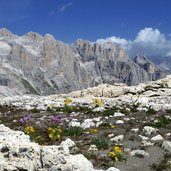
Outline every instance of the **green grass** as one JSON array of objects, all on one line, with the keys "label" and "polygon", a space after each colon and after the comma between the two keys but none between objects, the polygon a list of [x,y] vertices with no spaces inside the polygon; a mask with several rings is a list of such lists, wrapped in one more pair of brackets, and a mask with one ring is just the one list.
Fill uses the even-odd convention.
[{"label": "green grass", "polygon": [[67,106],[67,105],[63,107],[57,107],[53,108],[58,112],[61,111],[67,113],[77,112],[81,112],[87,114],[93,113],[91,108],[82,106]]},{"label": "green grass", "polygon": [[62,131],[64,132],[62,134],[65,136],[81,136],[82,135],[84,131],[83,128],[79,127],[71,127]]},{"label": "green grass", "polygon": [[164,117],[160,117],[158,122],[153,124],[155,125],[154,126],[158,128],[163,127],[164,127],[171,122],[170,121],[170,120]]},{"label": "green grass", "polygon": [[171,109],[167,109],[169,110],[166,110],[166,113],[171,114]]},{"label": "green grass", "polygon": [[119,111],[121,109],[115,106],[114,107],[107,109],[101,113],[101,115],[106,116],[114,115],[114,113]]},{"label": "green grass", "polygon": [[40,110],[35,108],[30,110],[32,111],[30,112],[35,113],[39,113],[40,111]]},{"label": "green grass", "polygon": [[91,141],[91,144],[96,145],[97,148],[100,149],[107,149],[109,146],[109,141],[107,140],[108,139],[103,136],[95,136],[97,137],[93,137]]},{"label": "green grass", "polygon": [[156,114],[156,111],[154,109],[150,108],[146,111],[146,114],[150,116],[151,115]]}]

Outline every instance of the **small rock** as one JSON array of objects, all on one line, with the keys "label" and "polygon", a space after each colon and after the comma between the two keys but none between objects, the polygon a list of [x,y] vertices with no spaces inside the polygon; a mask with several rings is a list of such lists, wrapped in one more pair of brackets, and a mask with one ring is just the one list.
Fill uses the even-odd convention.
[{"label": "small rock", "polygon": [[99,127],[102,123],[103,125],[103,121],[98,122],[96,123],[96,127]]},{"label": "small rock", "polygon": [[147,141],[142,141],[141,143],[143,144],[141,146],[145,147],[152,146],[155,144]]},{"label": "small rock", "polygon": [[123,135],[120,135],[116,136],[113,138],[109,140],[111,141],[118,142],[123,140],[124,138],[124,136]]},{"label": "small rock", "polygon": [[96,145],[91,145],[88,150],[89,151],[98,151],[98,147],[97,149]]},{"label": "small rock", "polygon": [[113,116],[116,117],[124,117],[126,115],[119,112],[115,112]]},{"label": "small rock", "polygon": [[90,128],[95,126],[95,124],[92,119],[85,119],[83,123],[81,125],[82,128],[85,129]]},{"label": "small rock", "polygon": [[171,133],[166,133],[166,136],[170,137],[171,135]]},{"label": "small rock", "polygon": [[98,122],[102,119],[100,117],[98,118],[93,118],[93,121]]},{"label": "small rock", "polygon": [[143,140],[141,141],[145,141],[149,140],[149,138],[141,135],[138,136]]},{"label": "small rock", "polygon": [[124,121],[122,120],[117,120],[116,123],[117,125],[122,124],[124,124]]},{"label": "small rock", "polygon": [[137,133],[139,130],[139,128],[135,128],[130,130],[132,131],[130,132]]},{"label": "small rock", "polygon": [[143,150],[135,150],[131,151],[130,155],[133,156],[139,157],[141,158],[144,157],[142,158],[146,157],[149,157],[149,154]]},{"label": "small rock", "polygon": [[150,135],[157,132],[158,129],[148,126],[146,126],[143,128],[143,132],[146,134],[144,135]]},{"label": "small rock", "polygon": [[130,118],[124,118],[125,121],[130,121]]},{"label": "small rock", "polygon": [[114,136],[113,132],[112,134],[109,134],[108,137],[110,138]]},{"label": "small rock", "polygon": [[132,120],[135,120],[135,118],[133,117],[129,118]]},{"label": "small rock", "polygon": [[91,111],[96,112],[101,112],[105,111],[105,108],[103,107],[99,107],[95,108]]},{"label": "small rock", "polygon": [[106,170],[107,171],[120,171],[120,170],[114,167],[112,167]]},{"label": "small rock", "polygon": [[124,148],[124,152],[129,153],[131,152],[131,148]]},{"label": "small rock", "polygon": [[164,141],[162,145],[162,148],[166,150],[171,154],[171,141]]},{"label": "small rock", "polygon": [[152,137],[151,140],[153,142],[162,142],[164,139],[160,134],[159,135]]},{"label": "small rock", "polygon": [[69,124],[69,127],[81,127],[81,126],[80,122],[71,121]]}]

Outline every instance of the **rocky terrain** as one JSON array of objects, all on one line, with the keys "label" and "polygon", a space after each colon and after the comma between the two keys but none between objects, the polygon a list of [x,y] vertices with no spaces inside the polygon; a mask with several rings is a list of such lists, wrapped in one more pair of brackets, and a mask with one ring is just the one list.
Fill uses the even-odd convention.
[{"label": "rocky terrain", "polygon": [[144,61],[143,57],[138,56],[139,62],[131,60],[123,49],[111,43],[106,43],[102,45],[79,39],[73,45],[69,45],[57,40],[50,34],[43,36],[37,33],[30,32],[22,36],[15,35],[6,29],[0,29],[0,94],[7,96],[28,94],[47,95],[57,93],[67,93],[72,91],[79,90],[105,83],[111,84],[118,83],[125,83],[128,85],[135,85],[139,83],[158,79],[165,77],[165,72],[160,69],[149,61],[150,60],[145,59],[146,62],[141,65],[140,62]]},{"label": "rocky terrain", "polygon": [[118,83],[113,85],[103,84],[90,88],[65,94],[45,96],[25,96],[1,97],[0,104],[0,123],[0,170],[21,170],[50,170],[55,171],[59,170],[66,171],[86,171],[90,170],[125,171],[171,171],[171,77],[170,75],[165,78],[157,81],[139,84],[138,86],[130,86]]}]

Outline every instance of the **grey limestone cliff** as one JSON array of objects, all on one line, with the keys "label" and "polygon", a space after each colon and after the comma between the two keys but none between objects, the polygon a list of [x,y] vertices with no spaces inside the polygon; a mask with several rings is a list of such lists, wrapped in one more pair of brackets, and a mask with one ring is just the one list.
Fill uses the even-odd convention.
[{"label": "grey limestone cliff", "polygon": [[6,29],[0,29],[0,83],[1,89],[0,94],[4,95],[8,94],[23,94],[30,93],[44,95],[58,93],[67,93],[71,91],[78,90],[104,83],[108,83],[113,84],[113,83],[122,82],[130,85],[134,85],[143,82],[158,79],[165,75],[161,75],[153,78],[149,76],[149,71],[145,70],[129,58],[124,50],[118,46],[110,43],[106,43],[102,45],[78,39],[73,46],[69,45],[55,39],[52,35],[48,34],[42,37],[39,33],[30,32],[22,36],[15,35]]}]

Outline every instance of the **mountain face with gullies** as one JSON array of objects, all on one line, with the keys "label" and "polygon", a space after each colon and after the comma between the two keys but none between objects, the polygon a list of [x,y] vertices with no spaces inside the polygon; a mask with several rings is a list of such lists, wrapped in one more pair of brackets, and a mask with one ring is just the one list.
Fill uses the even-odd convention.
[{"label": "mountain face with gullies", "polygon": [[149,66],[148,64],[144,64],[143,59],[134,61],[129,58],[126,53],[125,50],[118,46],[111,43],[99,44],[79,39],[73,45],[69,45],[57,40],[50,34],[43,36],[37,33],[29,32],[22,36],[15,35],[8,30],[4,28],[0,30],[0,94],[7,96],[21,94],[32,94],[45,95],[57,93],[67,93],[72,91],[79,90],[105,83],[111,84],[118,83],[125,83],[128,85],[135,85],[141,82],[156,80],[165,76],[165,72],[160,69],[154,64],[148,60]]}]

